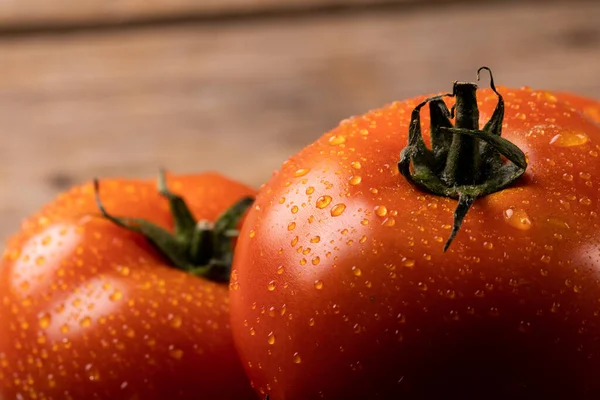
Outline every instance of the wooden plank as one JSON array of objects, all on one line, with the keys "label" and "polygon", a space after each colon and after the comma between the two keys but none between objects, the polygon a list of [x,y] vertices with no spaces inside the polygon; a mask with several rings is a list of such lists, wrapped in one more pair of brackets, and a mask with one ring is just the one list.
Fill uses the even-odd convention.
[{"label": "wooden plank", "polygon": [[301,10],[316,8],[345,7],[361,5],[373,5],[391,3],[428,3],[432,0],[269,0],[120,0],[116,1],[94,0],[5,0],[0,2],[0,27],[21,30],[28,27],[36,27],[70,25],[126,23],[139,20],[186,18],[197,16],[220,16],[224,15]]},{"label": "wooden plank", "polygon": [[68,186],[98,176],[152,177],[160,165],[179,173],[215,169],[258,187],[287,157],[345,118],[394,100],[450,88],[452,80],[474,79],[474,70],[481,65],[493,67],[499,84],[565,90],[600,98],[599,64],[600,56],[600,3],[548,4],[544,6],[519,5],[479,7],[455,7],[437,11],[402,13],[378,12],[307,19],[289,19],[229,24],[190,25],[178,27],[19,38],[0,40],[0,239],[17,228],[19,220]]}]

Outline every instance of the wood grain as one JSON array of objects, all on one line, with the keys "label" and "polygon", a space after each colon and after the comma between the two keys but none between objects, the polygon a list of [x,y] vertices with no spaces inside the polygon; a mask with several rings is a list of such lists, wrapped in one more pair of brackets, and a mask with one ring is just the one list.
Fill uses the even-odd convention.
[{"label": "wood grain", "polygon": [[341,119],[393,101],[423,93],[449,89],[453,79],[473,80],[476,67],[486,64],[494,69],[499,84],[566,90],[600,98],[600,24],[600,2],[567,4],[551,3],[541,6],[512,3],[504,6],[454,7],[436,11],[403,13],[379,12],[295,19],[290,18],[220,24],[194,25],[118,31],[0,39],[0,236],[1,240],[17,228],[19,221],[68,186],[99,176],[153,177],[160,165],[178,173],[215,169],[258,187],[286,158],[336,124]]}]

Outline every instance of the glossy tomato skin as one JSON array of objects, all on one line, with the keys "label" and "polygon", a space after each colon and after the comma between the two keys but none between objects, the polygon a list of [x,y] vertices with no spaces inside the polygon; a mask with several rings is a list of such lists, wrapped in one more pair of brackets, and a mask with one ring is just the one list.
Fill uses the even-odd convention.
[{"label": "glossy tomato skin", "polygon": [[[289,159],[263,188],[247,218],[238,243],[231,284],[232,331],[244,365],[259,395],[269,393],[272,400],[348,399],[506,399],[510,398],[595,399],[600,397],[600,275],[600,127],[549,92],[500,88],[507,104],[503,135],[526,152],[529,164],[525,176],[514,186],[476,201],[447,253],[442,248],[449,235],[456,201],[423,193],[407,183],[397,170],[400,151],[406,146],[410,113],[421,98],[396,103],[347,120]],[[497,101],[491,90],[478,92],[481,126],[490,118]],[[428,112],[422,111],[424,133],[428,136]]]},{"label": "glossy tomato skin", "polygon": [[[174,269],[139,235],[118,227],[101,217],[94,202],[93,185],[87,184],[64,193],[37,214],[24,222],[22,230],[9,241],[0,265],[0,399],[255,399],[235,351],[229,326],[229,298],[227,285],[210,282]],[[100,180],[100,194],[106,209],[115,215],[144,218],[168,228],[173,228],[167,201],[158,195],[155,181]],[[168,181],[171,190],[185,197],[197,219],[214,220],[219,214],[243,196],[253,194],[253,189],[216,174],[208,173],[191,176],[172,176]]]},{"label": "glossy tomato skin", "polygon": [[565,92],[555,94],[558,100],[568,103],[581,112],[589,118],[600,124],[600,100],[594,99],[587,97],[571,93]]}]

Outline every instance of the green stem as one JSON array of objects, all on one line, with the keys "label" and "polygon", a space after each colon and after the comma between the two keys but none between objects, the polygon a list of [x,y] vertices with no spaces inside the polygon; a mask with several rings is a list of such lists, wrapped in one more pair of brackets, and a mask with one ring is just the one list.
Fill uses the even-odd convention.
[{"label": "green stem", "polygon": [[94,180],[95,197],[97,205],[102,216],[117,225],[124,228],[143,235],[160,253],[168,259],[174,268],[180,269],[195,275],[209,278],[216,281],[225,282],[229,280],[233,255],[233,241],[239,232],[235,229],[243,215],[253,202],[255,198],[249,196],[241,199],[224,212],[214,223],[207,221],[196,221],[186,202],[182,197],[171,192],[167,186],[164,172],[160,171],[158,182],[158,191],[168,201],[173,219],[175,228],[173,233],[144,219],[123,217],[116,217],[107,212],[100,199],[100,185],[98,179]]},{"label": "green stem", "polygon": [[[490,86],[499,99],[491,119],[479,130],[479,112],[476,98],[477,84],[471,83],[455,82],[452,93],[426,99],[414,109],[409,128],[409,143],[401,152],[398,167],[402,175],[412,184],[422,190],[436,195],[458,199],[458,204],[455,211],[452,231],[444,247],[445,252],[456,236],[469,209],[476,199],[503,189],[512,184],[523,175],[527,167],[526,156],[516,145],[501,137],[502,122],[504,115],[504,101],[495,86],[491,70],[484,66],[477,71],[478,80],[480,71],[484,69],[490,73]],[[432,149],[427,148],[422,136],[420,118],[420,110],[426,103],[430,103]],[[455,105],[450,113],[442,97],[456,97]],[[455,111],[456,115],[455,125],[450,119]],[[503,155],[509,162],[501,161]]]}]

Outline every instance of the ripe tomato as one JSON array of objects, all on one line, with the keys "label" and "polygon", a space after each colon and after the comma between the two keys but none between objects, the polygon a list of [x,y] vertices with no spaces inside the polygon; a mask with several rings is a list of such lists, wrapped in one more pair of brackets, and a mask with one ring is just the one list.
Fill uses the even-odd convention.
[{"label": "ripe tomato", "polygon": [[[88,183],[63,194],[24,223],[22,230],[9,241],[0,265],[0,398],[13,399],[246,399],[255,398],[234,348],[229,325],[228,285],[196,276],[175,268],[142,235],[123,228],[102,217],[94,200],[94,186]],[[105,207],[112,215],[146,219],[165,229],[173,229],[173,217],[169,210],[169,201],[159,195],[153,181],[107,180],[100,181],[100,195]],[[252,189],[217,174],[208,173],[194,176],[173,176],[168,182],[171,189],[185,197],[195,218],[213,221],[231,204],[254,193]],[[184,208],[179,200],[174,201],[180,217]],[[178,239],[184,244],[186,229],[180,229]],[[193,223],[186,227],[194,229]]]},{"label": "ripe tomato", "polygon": [[[430,112],[422,111],[424,141],[429,149],[435,133],[439,151],[413,153],[408,173],[427,178],[413,185],[398,170],[400,155],[405,156],[411,130],[411,147],[418,145],[419,113],[413,111],[426,97],[397,102],[347,120],[295,155],[262,188],[239,236],[230,283],[232,331],[244,365],[257,393],[275,400],[352,399],[505,399],[512,398],[595,399],[600,397],[600,222],[600,127],[549,92],[523,89],[498,88],[507,103],[504,109],[492,89],[464,94],[465,84],[456,84],[456,128],[452,128],[442,98],[432,99]],[[457,209],[468,212],[451,245],[444,252],[444,245],[462,216],[452,220],[458,201],[421,188],[434,183],[453,197],[476,198]],[[503,159],[480,141],[462,141],[470,134],[501,147],[513,164]],[[465,152],[439,147],[440,140],[453,147],[456,142]],[[486,132],[478,132],[477,104],[481,122]],[[447,167],[463,163],[446,177]]]}]

